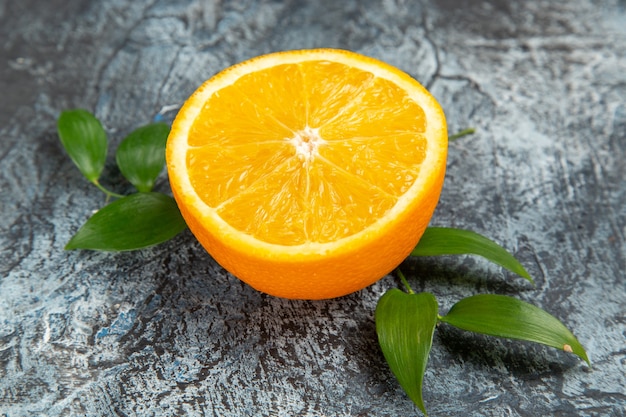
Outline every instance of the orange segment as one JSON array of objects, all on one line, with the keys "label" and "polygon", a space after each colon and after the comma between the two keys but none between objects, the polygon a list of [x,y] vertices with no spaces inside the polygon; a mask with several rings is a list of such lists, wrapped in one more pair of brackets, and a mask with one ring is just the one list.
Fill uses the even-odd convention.
[{"label": "orange segment", "polygon": [[322,49],[275,53],[250,60],[227,69],[204,83],[184,105],[174,122],[167,146],[167,162],[173,193],[191,230],[211,255],[225,268],[258,290],[281,297],[317,299],[341,296],[360,289],[376,281],[397,266],[415,246],[434,211],[443,182],[447,145],[445,118],[435,99],[418,83],[402,72],[381,62],[351,52]]},{"label": "orange segment", "polygon": [[295,151],[291,145],[282,141],[255,142],[230,146],[219,141],[200,147],[191,148],[187,154],[187,167],[191,183],[201,199],[209,206],[214,208],[245,191],[260,180],[285,163],[293,160]]},{"label": "orange segment", "polygon": [[369,137],[373,136],[407,132],[416,133],[422,132],[425,127],[424,113],[418,104],[409,98],[408,94],[390,81],[376,78],[373,83],[367,86],[366,92],[356,101],[347,101],[348,108],[339,114],[321,129],[321,134],[329,140],[363,136]]},{"label": "orange segment", "polygon": [[[425,140],[421,135],[413,133],[399,133],[386,136],[355,137],[350,139],[333,141],[327,146],[320,149],[320,156],[344,170],[382,190],[397,197],[403,195],[414,182],[419,172],[419,165],[425,157]],[[404,152],[408,148],[411,152]]]},{"label": "orange segment", "polygon": [[[260,142],[270,140],[281,140],[291,135],[292,131],[290,127],[280,122],[259,104],[250,101],[242,90],[236,86],[231,85],[223,88],[205,102],[201,111],[203,115],[195,120],[189,134],[189,140],[188,145],[194,147],[212,145],[219,146],[239,145],[254,142]],[[281,119],[287,118],[286,114],[280,114]],[[304,121],[301,121],[300,125],[304,126]],[[296,123],[292,119],[290,123]]]},{"label": "orange segment", "polygon": [[300,245],[310,243],[326,243],[350,236],[361,231],[385,214],[396,202],[396,198],[383,192],[365,181],[321,160],[310,163],[308,167],[303,169],[302,163],[295,158],[281,165],[245,191],[217,208],[218,215],[225,221],[236,229],[264,242],[280,245]]}]

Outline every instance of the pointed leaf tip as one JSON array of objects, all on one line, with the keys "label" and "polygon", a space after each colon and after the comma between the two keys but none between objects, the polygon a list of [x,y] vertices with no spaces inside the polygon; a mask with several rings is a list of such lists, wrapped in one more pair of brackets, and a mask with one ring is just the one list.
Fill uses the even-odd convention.
[{"label": "pointed leaf tip", "polygon": [[452,255],[469,254],[481,256],[490,261],[493,262],[526,279],[532,283],[535,283],[526,270],[513,255],[496,243],[489,239],[477,233],[472,231],[453,228],[437,227],[428,227],[415,248],[412,252],[410,256],[429,256]]},{"label": "pointed leaf tip", "polygon": [[88,111],[81,109],[63,111],[57,122],[57,132],[64,148],[74,163],[83,175],[92,183],[96,183],[104,167],[107,153],[107,149],[108,143],[106,134],[100,122]]},{"label": "pointed leaf tip", "polygon": [[590,361],[584,348],[572,333],[556,318],[547,312],[529,303],[507,296],[488,294],[480,294],[463,299],[456,303],[441,320],[456,327],[466,330],[499,337],[522,340],[539,343],[575,354],[590,365]]},{"label": "pointed leaf tip", "polygon": [[94,214],[79,230],[66,245],[65,250],[80,249],[86,249],[108,251],[125,251],[139,249],[161,243],[172,238],[185,228],[186,224],[173,198],[159,193],[152,192],[133,194],[115,201],[104,207]]},{"label": "pointed leaf tip", "polygon": [[130,133],[120,144],[116,152],[116,161],[121,172],[124,176],[130,182],[141,192],[148,192],[152,190],[156,179],[163,168],[165,164],[165,147],[170,128],[166,123],[153,123],[137,129]]},{"label": "pointed leaf tip", "polygon": [[391,370],[406,393],[422,412],[427,415],[422,396],[423,379],[432,343],[435,326],[437,322],[438,303],[431,293],[408,294],[398,289],[391,289],[380,298],[375,313],[376,329],[380,346],[386,360]]}]

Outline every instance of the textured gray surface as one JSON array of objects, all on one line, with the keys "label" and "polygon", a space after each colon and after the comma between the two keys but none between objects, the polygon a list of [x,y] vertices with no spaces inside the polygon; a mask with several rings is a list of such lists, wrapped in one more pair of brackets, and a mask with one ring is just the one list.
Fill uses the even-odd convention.
[{"label": "textured gray surface", "polygon": [[[42,415],[371,416],[411,415],[417,412],[392,377],[377,346],[372,315],[379,295],[399,283],[389,276],[361,292],[340,299],[318,302],[288,301],[259,294],[220,269],[187,232],[156,248],[122,255],[62,250],[64,244],[94,209],[104,204],[102,195],[83,180],[63,152],[55,132],[55,120],[61,110],[76,107],[90,108],[103,122],[114,145],[132,129],[159,115],[170,121],[174,113],[162,111],[165,106],[176,108],[201,82],[219,70],[243,59],[274,50],[323,46],[347,48],[388,61],[425,83],[442,103],[452,131],[474,125],[479,133],[451,144],[448,176],[433,223],[473,229],[497,240],[521,259],[538,282],[536,288],[492,265],[472,257],[407,261],[403,267],[415,289],[431,291],[439,298],[443,313],[459,298],[482,292],[514,295],[542,307],[567,323],[588,350],[594,370],[568,354],[540,346],[469,335],[443,326],[437,331],[425,383],[425,399],[432,416],[623,416],[626,399],[626,161],[626,4],[622,1],[515,2],[511,1],[256,1],[0,0],[0,415],[9,417]],[[128,191],[111,163],[103,180],[118,192]],[[167,192],[166,177],[158,187]]]}]

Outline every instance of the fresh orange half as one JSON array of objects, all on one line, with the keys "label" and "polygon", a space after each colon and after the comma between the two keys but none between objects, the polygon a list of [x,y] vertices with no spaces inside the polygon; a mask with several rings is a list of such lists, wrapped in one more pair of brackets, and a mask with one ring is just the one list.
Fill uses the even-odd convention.
[{"label": "fresh orange half", "polygon": [[174,121],[167,145],[167,165],[173,194],[190,229],[214,259],[234,275],[260,291],[280,297],[304,299],[321,299],[342,296],[366,287],[390,272],[407,257],[422,235],[435,209],[444,179],[447,149],[447,134],[444,113],[437,102],[422,85],[400,70],[374,59],[343,50],[317,49],[273,53],[252,59],[226,69],[205,82],[185,103]]}]

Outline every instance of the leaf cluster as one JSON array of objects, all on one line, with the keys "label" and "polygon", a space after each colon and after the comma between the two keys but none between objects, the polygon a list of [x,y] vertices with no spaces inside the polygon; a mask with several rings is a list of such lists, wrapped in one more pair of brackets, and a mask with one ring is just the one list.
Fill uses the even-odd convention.
[{"label": "leaf cluster", "polygon": [[[461,299],[443,316],[439,316],[437,299],[430,293],[414,293],[400,269],[398,273],[408,292],[390,288],[379,300],[375,313],[376,329],[381,350],[392,372],[409,397],[426,416],[426,409],[422,397],[423,381],[436,327],[443,323],[468,331],[499,337],[539,343],[575,354],[590,364],[585,350],[573,334],[556,318],[540,308],[512,297],[492,294],[480,294]],[[430,227],[426,231],[411,256],[431,256],[461,254],[472,254],[481,256],[533,282],[530,276],[520,263],[503,248],[494,242],[471,231],[448,228]]]},{"label": "leaf cluster", "polygon": [[62,144],[72,160],[84,177],[107,195],[107,199],[116,198],[113,202],[107,204],[90,217],[66,245],[65,249],[87,249],[107,251],[123,251],[139,249],[167,241],[187,227],[174,199],[167,195],[153,191],[156,179],[165,166],[165,147],[170,128],[166,123],[154,123],[138,128],[125,137],[116,150],[115,158],[118,168],[123,175],[139,192],[124,196],[108,190],[100,184],[100,178],[106,162],[108,149],[108,141],[106,133],[99,120],[88,111],[81,109],[62,111],[57,123],[57,131]]}]

